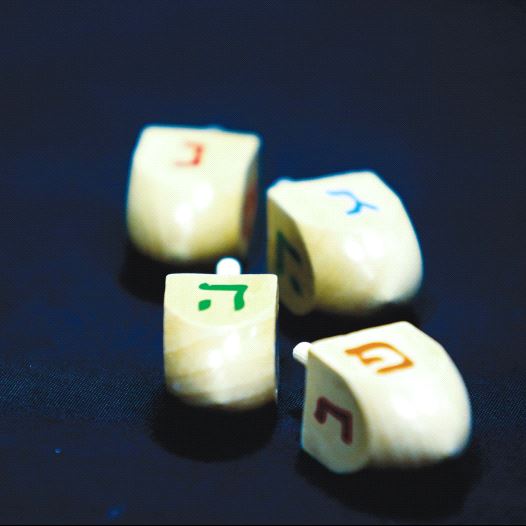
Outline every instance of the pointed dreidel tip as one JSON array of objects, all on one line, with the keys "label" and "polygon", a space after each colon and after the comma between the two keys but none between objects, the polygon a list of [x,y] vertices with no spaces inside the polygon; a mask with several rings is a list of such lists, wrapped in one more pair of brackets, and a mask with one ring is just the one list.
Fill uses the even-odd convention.
[{"label": "pointed dreidel tip", "polygon": [[308,358],[309,351],[312,345],[310,342],[300,342],[294,347],[293,351],[293,355],[294,359],[303,365],[306,366]]},{"label": "pointed dreidel tip", "polygon": [[220,259],[216,266],[216,274],[219,275],[226,276],[241,275],[241,264],[237,259],[229,257]]}]

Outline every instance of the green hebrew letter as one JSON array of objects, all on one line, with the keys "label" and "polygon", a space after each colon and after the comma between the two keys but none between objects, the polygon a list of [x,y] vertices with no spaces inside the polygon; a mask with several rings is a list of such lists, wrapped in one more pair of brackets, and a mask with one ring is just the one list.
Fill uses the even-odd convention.
[{"label": "green hebrew letter", "polygon": [[[296,248],[292,246],[281,231],[277,231],[276,238],[276,271],[279,276],[285,272],[285,256],[287,252],[298,264],[301,264],[302,260],[300,255]],[[302,289],[297,279],[289,275],[289,280],[292,287],[298,295],[302,295]]]},{"label": "green hebrew letter", "polygon": [[[234,309],[237,311],[243,309],[245,305],[244,294],[248,288],[248,285],[210,285],[206,283],[199,284],[199,289],[203,290],[216,291],[228,291],[235,292],[234,299]],[[212,304],[212,300],[208,299],[205,299],[199,302],[198,307],[199,311],[206,310],[210,308]]]}]

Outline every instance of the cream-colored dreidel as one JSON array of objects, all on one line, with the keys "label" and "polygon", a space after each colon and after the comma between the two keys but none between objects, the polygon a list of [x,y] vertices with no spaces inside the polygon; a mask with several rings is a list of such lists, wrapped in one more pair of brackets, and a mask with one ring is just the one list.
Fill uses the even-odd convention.
[{"label": "cream-colored dreidel", "polygon": [[167,276],[164,306],[164,359],[166,384],[169,391],[187,404],[229,411],[240,411],[258,408],[276,399],[276,378],[275,341],[277,304],[277,276],[269,274],[260,275],[240,274],[239,266],[234,259],[221,260],[217,267],[217,274],[172,274]]},{"label": "cream-colored dreidel", "polygon": [[311,343],[303,342],[294,348],[294,357],[306,366],[306,392],[302,429],[302,445],[304,450],[334,473],[353,473],[367,466],[384,467],[414,467],[432,464],[460,454],[468,443],[471,427],[471,410],[467,391],[462,378],[453,362],[440,344],[408,322],[400,322],[324,339]]},{"label": "cream-colored dreidel", "polygon": [[347,315],[368,314],[386,305],[404,303],[412,299],[419,289],[422,278],[422,258],[416,234],[400,199],[378,176],[371,172],[353,172],[303,181],[281,180],[270,188],[267,195],[268,217],[268,269],[278,275],[280,284],[280,299],[294,314],[304,315],[314,310]]},{"label": "cream-colored dreidel", "polygon": [[261,140],[254,134],[229,132],[214,128],[192,128],[161,126],[148,126],[141,133],[132,158],[127,207],[127,221],[129,237],[135,246],[142,252],[157,260],[171,264],[208,263],[226,255],[245,257],[255,217],[257,202],[258,156]]}]

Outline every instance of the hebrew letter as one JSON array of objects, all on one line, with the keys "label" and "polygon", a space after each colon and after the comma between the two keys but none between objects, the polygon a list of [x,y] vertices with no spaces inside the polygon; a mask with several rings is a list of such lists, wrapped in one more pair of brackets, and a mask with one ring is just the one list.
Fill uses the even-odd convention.
[{"label": "hebrew letter", "polygon": [[324,397],[320,397],[317,403],[317,407],[314,415],[317,421],[322,425],[326,423],[329,414],[340,422],[341,426],[341,438],[344,443],[348,445],[352,444],[353,436],[353,424],[351,412],[337,406]]},{"label": "hebrew letter", "polygon": [[193,157],[187,160],[181,161],[177,161],[175,165],[182,167],[196,166],[200,164],[204,150],[204,146],[202,144],[191,142],[185,142],[185,146],[193,150]]},{"label": "hebrew letter", "polygon": [[[387,362],[382,367],[376,370],[376,373],[381,374],[390,373],[404,368],[408,368],[414,365],[412,361],[394,346],[384,342],[374,342],[351,349],[346,350],[345,353],[349,355],[358,357],[364,365],[382,362]],[[375,352],[375,349],[379,349],[381,352]],[[386,355],[384,349],[389,350]]]},{"label": "hebrew letter", "polygon": [[376,206],[359,200],[351,191],[345,190],[330,190],[326,193],[331,196],[338,197],[340,196],[347,197],[352,200],[354,204],[353,208],[349,209],[345,214],[350,215],[356,214],[361,212],[362,208],[369,208],[374,210],[378,210]]},{"label": "hebrew letter", "polygon": [[[203,283],[199,285],[200,290],[217,291],[228,291],[235,292],[234,299],[234,309],[237,311],[243,309],[245,305],[244,294],[249,287],[246,285],[212,285],[205,283]],[[199,311],[207,310],[211,307],[212,303],[212,299],[205,299],[200,301],[198,305]]]},{"label": "hebrew letter", "polygon": [[[278,231],[276,235],[276,271],[278,275],[284,274],[286,265],[285,262],[287,254],[300,265],[301,263],[301,257],[299,253],[290,243],[286,238],[281,231]],[[302,296],[302,289],[297,279],[289,275],[289,280],[293,289],[298,295]]]}]

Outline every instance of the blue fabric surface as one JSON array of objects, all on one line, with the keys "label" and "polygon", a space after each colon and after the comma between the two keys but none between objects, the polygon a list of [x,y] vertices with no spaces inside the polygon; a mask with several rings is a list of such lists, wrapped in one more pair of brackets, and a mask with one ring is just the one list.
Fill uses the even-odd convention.
[{"label": "blue fabric surface", "polygon": [[[0,522],[101,523],[247,522],[324,523],[518,523],[526,520],[526,404],[524,199],[526,187],[526,10],[524,2],[124,2],[4,2],[0,3],[1,95],[2,112],[0,206],[2,211],[0,265],[2,272],[0,303]],[[303,178],[361,168],[375,169],[403,198],[419,234],[426,265],[424,292],[412,309],[361,322],[318,316],[297,319],[280,310],[281,390],[279,408],[239,417],[210,415],[181,408],[162,391],[162,283],[166,268],[147,262],[126,245],[124,202],[130,153],[141,126],[151,122],[197,125],[220,124],[228,128],[258,131],[264,140],[261,171],[264,188],[278,177]],[[417,472],[365,471],[351,477],[334,477],[299,451],[304,372],[291,360],[291,348],[299,341],[344,332],[398,318],[410,319],[445,346],[464,375],[473,403],[474,429],[471,448],[457,461]],[[247,271],[264,271],[264,219],[261,205]]]}]

